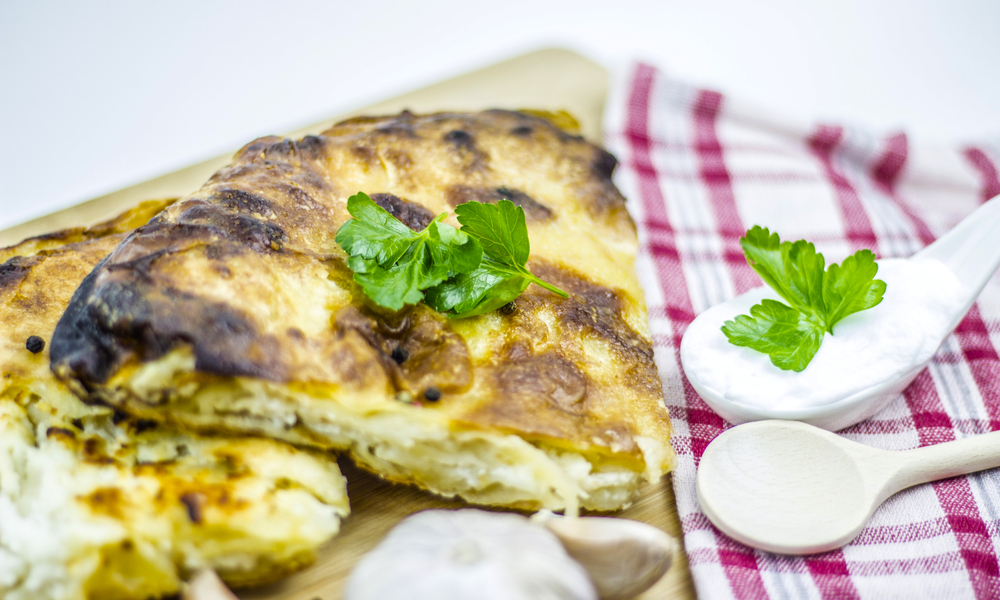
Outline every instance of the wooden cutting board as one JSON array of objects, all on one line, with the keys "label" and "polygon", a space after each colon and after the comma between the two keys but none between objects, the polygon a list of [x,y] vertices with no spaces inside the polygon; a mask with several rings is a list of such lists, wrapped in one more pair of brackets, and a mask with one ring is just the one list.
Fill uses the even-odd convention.
[{"label": "wooden cutting board", "polygon": [[[288,134],[295,138],[322,131],[338,120],[360,114],[389,114],[405,109],[420,113],[448,110],[479,110],[491,108],[566,110],[579,120],[586,138],[600,142],[602,113],[608,86],[608,73],[601,67],[571,51],[548,49],[531,53],[415,91]],[[341,533],[322,549],[315,565],[277,584],[239,592],[242,600],[338,600],[341,596],[344,583],[358,557],[373,548],[394,524],[411,513],[428,508],[458,508],[466,505],[461,501],[443,499],[410,486],[390,484],[356,467],[349,459],[342,457],[338,462],[347,479],[352,515],[343,522]],[[179,197],[199,188],[210,175],[228,163],[231,155],[227,154],[28,222],[0,231],[0,247],[10,245],[24,238],[64,228],[92,224],[111,217],[147,199]],[[633,506],[614,514],[654,524],[680,540],[681,532],[669,475],[657,484],[647,486]],[[686,558],[683,552],[665,578],[639,598],[646,600],[695,598]]]}]

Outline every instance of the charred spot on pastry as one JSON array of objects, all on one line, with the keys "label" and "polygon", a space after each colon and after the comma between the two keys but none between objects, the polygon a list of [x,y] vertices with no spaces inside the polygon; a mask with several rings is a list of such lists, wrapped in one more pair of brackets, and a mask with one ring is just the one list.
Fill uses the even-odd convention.
[{"label": "charred spot on pastry", "polygon": [[180,502],[185,506],[190,521],[195,524],[200,524],[203,519],[203,505],[205,501],[205,495],[197,492],[188,492],[179,497]]},{"label": "charred spot on pastry", "polygon": [[442,392],[438,389],[434,387],[430,387],[425,390],[423,395],[424,399],[430,402],[436,402],[440,400],[442,396]]},{"label": "charred spot on pastry", "polygon": [[[554,134],[561,142],[574,142],[583,140],[582,136],[571,134],[558,125],[560,114],[547,111],[538,111],[526,110],[513,111],[501,109],[493,109],[485,112],[489,114],[517,120],[519,127],[531,126],[539,128],[543,131],[548,131]],[[567,114],[575,125],[577,121]]]},{"label": "charred spot on pastry", "polygon": [[544,221],[552,218],[553,213],[549,208],[535,200],[527,194],[519,190],[505,187],[500,187],[495,191],[499,196],[509,200],[516,205],[521,207],[525,212],[527,219],[537,221]]},{"label": "charred spot on pastry", "polygon": [[375,203],[392,215],[413,231],[422,231],[432,222],[435,216],[430,210],[419,204],[405,200],[389,193],[373,193],[370,197]]},{"label": "charred spot on pastry", "polygon": [[298,156],[298,147],[295,141],[291,139],[281,139],[281,140],[271,144],[263,150],[264,156],[268,159],[274,160],[275,159],[281,160],[291,157]]},{"label": "charred spot on pastry", "polygon": [[418,396],[423,390],[433,387],[442,392],[452,393],[464,391],[472,382],[472,365],[469,351],[464,339],[453,331],[447,319],[434,311],[424,308],[415,308],[402,315],[382,315],[375,313],[364,314],[355,307],[349,306],[338,311],[335,317],[335,325],[341,338],[349,331],[354,332],[376,351],[381,367],[389,376],[396,391],[406,391]]},{"label": "charred spot on pastry", "polygon": [[474,135],[463,129],[459,128],[446,132],[442,137],[451,153],[461,164],[463,170],[467,172],[481,171],[487,168],[489,160],[489,155],[481,150],[476,144]]},{"label": "charred spot on pastry", "polygon": [[520,137],[525,137],[531,135],[534,131],[533,127],[525,125],[521,125],[510,130],[510,134]]},{"label": "charred spot on pastry", "polygon": [[379,161],[377,151],[370,146],[363,144],[356,144],[350,147],[350,152],[362,163],[369,166],[377,164]]},{"label": "charred spot on pastry", "polygon": [[187,208],[178,216],[178,225],[200,225],[210,227],[218,236],[235,240],[259,253],[281,250],[286,239],[286,235],[283,229],[274,223],[243,214],[229,212],[214,204],[210,204],[203,201],[190,201]]},{"label": "charred spot on pastry", "polygon": [[457,207],[458,205],[473,201],[483,203],[494,203],[498,200],[495,191],[487,188],[475,187],[463,185],[452,185],[447,188],[445,192],[446,200],[451,207]]},{"label": "charred spot on pastry", "polygon": [[278,380],[284,377],[275,339],[256,330],[251,320],[227,304],[210,301],[157,284],[156,279],[124,281],[113,279],[96,288],[96,281],[108,259],[104,260],[81,284],[53,333],[50,351],[53,371],[61,378],[73,377],[85,384],[103,384],[118,367],[131,357],[147,362],[160,358],[180,344],[192,346],[195,354],[195,369],[201,372],[225,376],[247,376]]},{"label": "charred spot on pastry", "polygon": [[109,464],[114,462],[114,459],[107,455],[106,450],[106,443],[102,438],[95,436],[85,438],[83,445],[83,451],[86,461],[95,464]]},{"label": "charred spot on pastry", "polygon": [[120,355],[113,337],[115,331],[106,329],[98,324],[92,313],[100,313],[100,308],[91,309],[91,298],[95,281],[99,274],[100,266],[106,263],[106,259],[95,270],[84,279],[57,325],[51,340],[50,353],[53,371],[61,378],[72,375],[86,382],[105,382],[117,365]]},{"label": "charred spot on pastry", "polygon": [[474,137],[469,133],[460,129],[455,129],[444,134],[443,139],[456,147],[471,151],[475,150]]},{"label": "charred spot on pastry", "polygon": [[107,515],[117,519],[124,519],[124,507],[125,501],[120,489],[112,487],[103,487],[97,489],[87,496],[83,498],[84,502],[89,505],[90,509],[96,513]]},{"label": "charred spot on pastry", "polygon": [[391,357],[397,364],[401,364],[405,362],[408,358],[409,354],[407,350],[401,346],[396,346],[391,353]]},{"label": "charred spot on pastry", "polygon": [[[278,341],[272,336],[265,336],[258,332],[250,320],[227,305],[195,300],[189,310],[197,312],[184,322],[178,323],[175,329],[166,329],[161,335],[171,341],[171,345],[188,340],[194,340],[195,352],[195,369],[201,372],[224,376],[245,376],[276,380],[284,379],[283,368],[278,359]],[[164,325],[170,325],[169,320]]]},{"label": "charred spot on pastry", "polygon": [[71,430],[65,428],[52,426],[46,429],[46,437],[63,436],[67,437],[71,439],[75,439],[75,433]]},{"label": "charred spot on pastry", "polygon": [[618,163],[617,158],[609,152],[601,148],[595,148],[595,157],[592,163],[592,168],[595,174],[599,177],[610,180]]},{"label": "charred spot on pastry", "polygon": [[295,202],[300,205],[299,208],[305,208],[311,210],[321,209],[324,207],[315,200],[311,194],[300,187],[294,185],[284,184],[280,184],[275,187],[284,193]]},{"label": "charred spot on pastry", "polygon": [[562,429],[576,429],[581,425],[580,421],[586,414],[588,385],[586,376],[569,360],[553,352],[537,355],[528,355],[518,358],[509,358],[492,369],[490,375],[495,384],[498,394],[504,401],[485,404],[480,409],[488,412],[490,421],[501,426],[516,423],[523,427],[525,423],[532,423],[541,430],[551,427]]},{"label": "charred spot on pastry", "polygon": [[4,291],[21,283],[30,271],[40,260],[36,257],[30,257],[14,256],[0,266],[0,291]]},{"label": "charred spot on pastry", "polygon": [[314,160],[323,156],[325,148],[325,140],[321,137],[313,135],[308,135],[296,142],[299,153],[301,157]]},{"label": "charred spot on pastry", "polygon": [[414,114],[405,110],[398,115],[383,122],[375,127],[373,132],[377,134],[389,136],[395,136],[409,138],[415,138],[419,137],[415,131],[413,126]]},{"label": "charred spot on pastry", "polygon": [[553,212],[546,206],[537,201],[527,194],[519,190],[504,186],[496,188],[484,188],[459,185],[453,185],[446,189],[446,200],[453,208],[461,204],[473,201],[482,203],[495,204],[505,198],[523,209],[527,220],[532,221],[544,221],[552,218]]},{"label": "charred spot on pastry", "polygon": [[624,304],[620,292],[590,281],[585,277],[563,267],[559,267],[541,260],[534,260],[530,269],[537,276],[568,292],[569,298],[553,298],[553,293],[530,291],[518,298],[519,307],[530,313],[544,305],[554,312],[560,323],[568,329],[579,331],[606,341],[621,363],[627,376],[628,385],[642,389],[644,393],[660,393],[661,386],[653,361],[653,350],[650,342],[634,331],[623,317]]},{"label": "charred spot on pastry", "polygon": [[282,139],[276,136],[265,136],[252,141],[239,150],[234,157],[234,163],[242,161],[251,161],[271,146]]},{"label": "charred spot on pastry", "polygon": [[242,213],[271,217],[275,214],[273,203],[260,195],[237,189],[221,189],[212,194],[212,199],[216,201],[226,208]]},{"label": "charred spot on pastry", "polygon": [[149,227],[154,228],[161,227],[167,224],[168,222],[162,214],[158,215],[149,221],[145,227]]},{"label": "charred spot on pastry", "polygon": [[45,347],[45,341],[40,337],[36,335],[32,335],[27,338],[26,343],[26,349],[33,354],[37,354],[43,351]]},{"label": "charred spot on pastry", "polygon": [[499,308],[500,313],[504,315],[509,315],[513,314],[516,310],[516,301],[512,301]]},{"label": "charred spot on pastry", "polygon": [[137,419],[133,424],[133,430],[136,435],[140,434],[148,430],[156,428],[158,424],[157,421],[150,419]]},{"label": "charred spot on pastry", "polygon": [[84,425],[82,419],[80,418],[75,418],[71,420],[71,424],[77,429],[82,431],[84,429]]},{"label": "charred spot on pastry", "polygon": [[130,260],[112,264],[107,267],[109,271],[125,271],[130,272],[140,278],[145,279],[149,279],[151,275],[152,264],[158,259],[168,254],[168,249],[162,249],[137,256],[137,257]]},{"label": "charred spot on pastry", "polygon": [[70,229],[65,229],[29,237],[25,238],[24,242],[33,241],[57,241],[66,240],[77,234],[83,233],[87,231],[82,228],[74,228]]}]

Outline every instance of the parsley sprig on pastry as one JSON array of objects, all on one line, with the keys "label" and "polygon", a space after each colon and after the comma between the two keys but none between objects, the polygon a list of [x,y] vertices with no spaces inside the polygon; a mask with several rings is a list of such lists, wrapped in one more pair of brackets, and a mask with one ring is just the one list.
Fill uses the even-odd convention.
[{"label": "parsley sprig on pastry", "polygon": [[538,278],[525,268],[530,249],[524,210],[503,198],[495,206],[474,201],[455,206],[455,213],[463,228],[457,229],[441,221],[449,214],[441,213],[423,230],[414,232],[360,191],[348,200],[347,206],[352,218],[339,228],[336,240],[351,257],[348,264],[355,274],[354,279],[374,302],[383,307],[398,311],[406,304],[416,304],[425,299],[430,306],[452,317],[470,317],[494,310],[511,302],[532,282],[563,297],[568,296],[565,292]]}]

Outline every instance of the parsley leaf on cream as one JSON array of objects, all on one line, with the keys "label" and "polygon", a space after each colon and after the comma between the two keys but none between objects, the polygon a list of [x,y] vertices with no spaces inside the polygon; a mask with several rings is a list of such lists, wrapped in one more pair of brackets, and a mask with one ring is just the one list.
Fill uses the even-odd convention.
[{"label": "parsley leaf on cream", "polygon": [[874,279],[878,269],[874,254],[869,250],[860,250],[839,264],[832,264],[826,269],[823,255],[816,252],[813,244],[805,241],[781,242],[778,235],[756,225],[739,240],[747,261],[769,287],[775,290],[788,304],[766,299],[751,308],[750,315],[741,315],[724,323],[722,330],[732,344],[750,348],[769,355],[772,363],[781,369],[799,372],[805,369],[820,347],[825,333],[833,334],[833,327],[846,316],[875,306],[881,302],[886,286],[883,281]]},{"label": "parsley leaf on cream", "polygon": [[439,214],[423,231],[415,233],[361,192],[349,198],[347,208],[352,217],[338,231],[336,240],[349,255],[348,265],[354,272],[354,279],[371,299],[381,306],[395,310],[422,301],[451,317],[469,317],[494,310],[510,302],[523,292],[531,282],[565,297],[566,293],[534,276],[525,266],[530,252],[526,222],[523,210],[508,200],[502,200],[496,205],[469,202],[456,207],[456,215],[462,227],[457,229],[442,222],[448,213]]}]

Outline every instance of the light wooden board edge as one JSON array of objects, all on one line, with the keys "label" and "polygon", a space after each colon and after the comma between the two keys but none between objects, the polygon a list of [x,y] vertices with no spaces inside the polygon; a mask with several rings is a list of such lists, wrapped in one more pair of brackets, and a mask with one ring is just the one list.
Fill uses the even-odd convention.
[{"label": "light wooden board edge", "polygon": [[[585,138],[600,142],[602,112],[609,84],[606,69],[573,52],[560,49],[542,49],[288,133],[293,138],[322,131],[339,120],[361,114],[390,114],[405,109],[420,113],[448,110],[481,110],[491,108],[530,108],[568,111],[580,121]],[[443,499],[410,486],[392,485],[356,467],[343,456],[338,462],[348,479],[353,514],[343,522],[341,533],[322,549],[315,565],[276,584],[262,588],[239,591],[242,600],[335,600],[340,598],[344,582],[357,559],[377,544],[394,524],[410,513],[429,508],[457,508],[467,505],[460,501]],[[0,231],[0,247],[10,245],[24,238],[66,228],[89,225],[112,217],[147,199],[181,197],[199,188],[213,173],[230,162],[230,153]],[[652,523],[683,541],[669,476],[645,489],[634,504],[615,515]],[[668,574],[653,588],[639,597],[643,600],[696,598],[685,555],[683,551]]]}]

